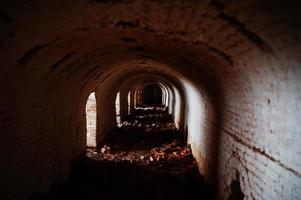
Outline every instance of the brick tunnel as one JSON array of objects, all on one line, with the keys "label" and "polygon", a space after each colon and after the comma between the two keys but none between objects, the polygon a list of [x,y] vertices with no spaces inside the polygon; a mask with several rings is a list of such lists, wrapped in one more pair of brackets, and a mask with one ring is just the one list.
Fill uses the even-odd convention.
[{"label": "brick tunnel", "polygon": [[68,179],[73,165],[86,151],[87,147],[100,148],[105,138],[144,103],[159,104],[172,117],[176,130],[182,133],[197,165],[199,174],[218,199],[236,199],[297,200],[301,199],[301,54],[301,25],[300,2],[295,0],[247,0],[243,1],[233,0],[172,0],[42,0],[38,1],[12,0],[0,2],[0,54],[1,62],[0,73],[2,94],[0,100],[0,170],[0,199],[30,199],[37,194],[44,194],[50,191],[54,184],[62,184]]}]

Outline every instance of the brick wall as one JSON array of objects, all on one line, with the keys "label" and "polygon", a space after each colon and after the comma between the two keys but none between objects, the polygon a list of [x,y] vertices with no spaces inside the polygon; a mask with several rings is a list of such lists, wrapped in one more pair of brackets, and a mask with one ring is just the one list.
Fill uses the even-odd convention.
[{"label": "brick wall", "polygon": [[[297,122],[300,117],[299,105],[300,103],[300,89],[296,81],[300,79],[301,75],[300,70],[292,66],[286,66],[287,70],[281,70],[277,61],[272,59],[267,62],[264,59],[260,60],[257,54],[256,58],[249,60],[248,64],[249,68],[241,72],[240,79],[244,76],[244,81],[248,80],[249,85],[244,84],[243,88],[241,83],[234,87],[228,88],[233,91],[232,97],[228,95],[226,106],[221,139],[219,180],[221,184],[221,190],[225,190],[224,197],[230,192],[228,186],[238,173],[243,191],[248,199],[300,199],[300,189],[301,184],[300,169],[300,149],[298,145],[300,141],[299,132],[300,126]],[[263,67],[260,69],[253,69],[255,65]]]},{"label": "brick wall", "polygon": [[[195,155],[199,162],[200,170],[211,183],[218,179],[218,188],[221,199],[227,199],[231,192],[231,182],[238,180],[242,191],[247,199],[300,199],[301,178],[300,137],[300,79],[301,47],[299,3],[293,0],[281,1],[263,1],[257,0],[233,1],[121,1],[115,2],[74,0],[74,2],[46,0],[27,3],[13,0],[9,2],[0,2],[0,56],[1,60],[0,75],[0,90],[2,94],[0,98],[0,157],[2,173],[0,180],[3,191],[0,195],[1,199],[25,199],[35,192],[46,191],[52,183],[62,181],[67,175],[71,163],[86,148],[86,122],[85,107],[87,98],[92,91],[96,91],[97,101],[97,142],[116,125],[114,102],[118,88],[127,85],[126,80],[137,75],[160,77],[169,82],[178,89],[181,101],[179,122],[193,135],[191,142]],[[187,80],[193,89],[195,98],[186,93],[183,80]],[[198,110],[192,114],[195,100],[200,103]]]}]

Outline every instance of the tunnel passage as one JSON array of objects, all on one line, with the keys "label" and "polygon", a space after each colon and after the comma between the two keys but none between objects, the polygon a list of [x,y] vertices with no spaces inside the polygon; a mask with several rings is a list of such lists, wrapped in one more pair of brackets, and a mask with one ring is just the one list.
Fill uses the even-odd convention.
[{"label": "tunnel passage", "polygon": [[129,108],[134,111],[136,101],[126,101],[130,91],[133,100],[138,97],[135,89],[147,82],[163,83],[169,96],[167,112],[173,115],[175,127],[187,134],[187,140],[204,181],[214,188],[220,199],[228,199],[232,192],[232,184],[239,172],[239,188],[245,199],[300,199],[301,189],[300,126],[301,88],[300,51],[300,3],[295,0],[248,0],[244,1],[232,0],[171,1],[133,0],[106,1],[94,0],[54,0],[26,1],[13,0],[0,2],[0,55],[1,59],[0,78],[1,82],[0,113],[0,146],[1,174],[0,179],[1,199],[27,199],[37,192],[46,193],[52,184],[64,182],[69,174],[72,163],[85,152],[87,145],[87,131],[86,102],[92,91],[96,92],[96,148],[117,127],[115,102],[117,93],[120,92],[120,122],[126,120]]},{"label": "tunnel passage", "polygon": [[147,105],[162,105],[162,90],[158,85],[154,84],[150,85],[148,85],[143,88],[142,93],[142,104]]}]

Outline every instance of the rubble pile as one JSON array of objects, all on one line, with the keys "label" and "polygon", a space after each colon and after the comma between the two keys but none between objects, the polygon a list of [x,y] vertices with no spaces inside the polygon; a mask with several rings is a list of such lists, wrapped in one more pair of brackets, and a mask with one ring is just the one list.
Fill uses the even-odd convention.
[{"label": "rubble pile", "polygon": [[140,107],[142,108],[135,109],[134,114],[130,116],[128,116],[127,120],[123,121],[121,124],[120,128],[129,130],[146,131],[144,132],[157,131],[173,131],[177,130],[173,121],[173,115],[169,114],[164,110],[166,108],[156,107]]},{"label": "rubble pile", "polygon": [[152,111],[166,111],[166,107],[164,106],[143,106],[139,107],[134,108],[137,110]]},{"label": "rubble pile", "polygon": [[151,121],[166,122],[171,122],[173,121],[172,116],[171,114],[162,113],[160,114],[156,113],[158,114],[152,114],[138,115],[134,116],[134,120],[139,120],[139,122],[147,122]]},{"label": "rubble pile", "polygon": [[152,162],[165,161],[170,161],[179,160],[187,158],[192,158],[192,156],[190,148],[183,145],[181,141],[175,139],[172,143],[161,145],[163,146],[153,148],[150,150],[145,150],[125,152],[118,152],[120,151],[113,152],[110,146],[105,145],[98,150],[94,148],[87,149],[86,154],[87,157],[95,160],[100,161],[104,160],[118,162],[123,161],[127,161],[132,163],[134,162],[138,164],[147,165]]},{"label": "rubble pile", "polygon": [[177,129],[174,124],[175,123],[170,122],[164,123],[160,122],[162,123],[151,122],[153,123],[144,123],[140,122],[137,120],[133,121],[125,121],[121,123],[121,127],[119,128],[128,129],[134,129],[142,131],[151,132],[149,131],[162,130],[160,131],[167,130],[177,130]]},{"label": "rubble pile", "polygon": [[150,114],[167,113],[167,107],[161,106],[139,106],[141,107],[137,107],[133,110],[133,114],[136,115]]}]

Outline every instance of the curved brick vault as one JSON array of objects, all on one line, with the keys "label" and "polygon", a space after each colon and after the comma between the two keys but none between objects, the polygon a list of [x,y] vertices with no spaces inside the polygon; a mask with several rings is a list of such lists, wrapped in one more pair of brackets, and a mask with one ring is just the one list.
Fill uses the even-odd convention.
[{"label": "curved brick vault", "polygon": [[115,126],[114,100],[118,91],[127,92],[148,81],[161,82],[178,93],[182,110],[179,120],[183,130],[188,132],[189,140],[200,169],[206,180],[218,190],[221,199],[227,199],[232,181],[239,180],[243,192],[247,199],[300,199],[301,191],[301,114],[301,60],[300,53],[301,21],[299,1],[287,0],[266,1],[254,0],[237,1],[233,0],[172,1],[136,0],[45,0],[35,1],[13,0],[8,2],[0,1],[0,55],[1,61],[0,76],[1,80],[0,117],[0,145],[1,171],[0,182],[3,199],[24,199],[36,192],[47,191],[51,184],[62,181],[67,176],[71,163],[86,147],[85,103],[90,93],[96,91],[98,114],[97,140],[101,140],[105,133]]}]

